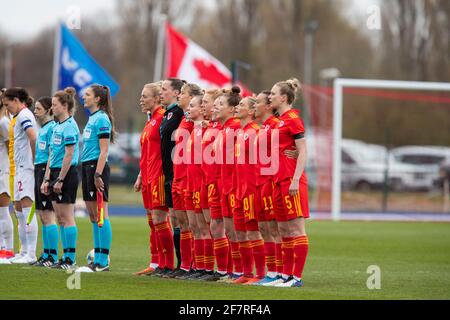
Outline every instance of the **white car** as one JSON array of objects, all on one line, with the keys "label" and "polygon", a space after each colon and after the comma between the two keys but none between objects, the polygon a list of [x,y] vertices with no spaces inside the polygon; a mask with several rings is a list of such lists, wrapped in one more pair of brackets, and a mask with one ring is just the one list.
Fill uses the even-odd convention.
[{"label": "white car", "polygon": [[361,141],[344,139],[342,141],[342,183],[344,188],[356,189],[366,191],[378,188],[382,188],[385,182],[385,175],[387,175],[387,181],[391,189],[398,191],[422,189],[430,187],[426,178],[434,171],[429,168],[410,164],[400,163],[390,152],[388,158],[386,148],[382,146],[367,144]]},{"label": "white car", "polygon": [[440,167],[443,162],[450,161],[450,148],[446,147],[428,146],[406,146],[400,147],[391,150],[396,160],[402,163],[416,165],[428,170],[428,174],[423,177],[424,187],[428,189],[431,189],[439,179],[439,173]]}]

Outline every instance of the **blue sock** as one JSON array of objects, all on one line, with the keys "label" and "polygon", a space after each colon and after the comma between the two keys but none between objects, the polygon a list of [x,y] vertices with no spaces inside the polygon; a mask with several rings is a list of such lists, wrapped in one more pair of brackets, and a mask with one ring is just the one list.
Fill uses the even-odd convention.
[{"label": "blue sock", "polygon": [[[59,228],[60,230],[60,234],[61,242],[63,250],[64,251],[67,247],[66,241],[65,228],[64,226],[60,226]],[[66,256],[64,252],[62,256],[63,261],[64,260]]]},{"label": "blue sock", "polygon": [[112,231],[110,221],[110,220],[105,218],[104,223],[102,228],[99,228],[100,240],[100,250],[101,250],[98,263],[102,266],[104,266],[108,265],[108,260],[109,252],[111,247],[112,235]]},{"label": "blue sock", "polygon": [[77,237],[78,231],[76,226],[68,226],[70,227],[65,227],[65,232],[67,248],[67,253],[66,251],[65,256],[69,258],[74,262],[77,260],[75,260],[76,254],[76,247]]},{"label": "blue sock", "polygon": [[58,228],[56,224],[54,224],[46,227],[47,232],[47,236],[49,255],[53,256],[54,261],[56,262],[58,258]]},{"label": "blue sock", "polygon": [[46,259],[48,258],[48,251],[49,247],[47,231],[47,225],[46,227],[43,223],[42,225],[42,232],[43,250],[43,258]]},{"label": "blue sock", "polygon": [[92,222],[93,230],[94,249],[95,250],[94,259],[94,264],[97,263],[98,263],[99,259],[100,241],[100,235],[99,231],[98,224],[97,222]]}]

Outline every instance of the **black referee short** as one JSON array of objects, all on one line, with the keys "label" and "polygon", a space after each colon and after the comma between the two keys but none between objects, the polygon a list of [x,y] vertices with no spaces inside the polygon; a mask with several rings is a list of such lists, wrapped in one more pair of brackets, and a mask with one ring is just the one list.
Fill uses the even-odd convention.
[{"label": "black referee short", "polygon": [[71,166],[64,180],[62,188],[62,194],[57,194],[53,191],[53,187],[56,182],[56,180],[59,176],[61,168],[50,168],[50,181],[51,193],[50,198],[54,201],[59,204],[75,204],[76,199],[79,180],[76,166]]},{"label": "black referee short", "polygon": [[35,197],[35,206],[36,210],[48,211],[52,211],[54,210],[52,204],[50,196],[45,196],[47,195],[42,194],[40,188],[44,180],[45,173],[46,169],[46,163],[42,164],[35,165],[34,173],[35,179],[35,185],[34,189]]},{"label": "black referee short", "polygon": [[165,181],[164,183],[164,187],[166,202],[166,206],[169,208],[173,208],[172,190],[172,186],[173,182],[172,180],[168,181]]},{"label": "black referee short", "polygon": [[[94,161],[89,161],[82,163],[82,181],[83,201],[97,201],[97,189],[95,185],[95,174],[97,166],[97,160],[92,160]],[[104,185],[103,200],[108,203],[109,188],[110,174],[110,168],[107,162],[101,175]]]}]

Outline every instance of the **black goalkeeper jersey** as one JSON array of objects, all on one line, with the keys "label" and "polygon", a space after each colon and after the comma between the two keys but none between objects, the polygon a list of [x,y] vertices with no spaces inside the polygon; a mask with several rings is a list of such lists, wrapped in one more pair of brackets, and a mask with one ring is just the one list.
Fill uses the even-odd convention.
[{"label": "black goalkeeper jersey", "polygon": [[179,107],[178,104],[171,104],[167,109],[165,113],[160,127],[161,145],[162,166],[164,175],[165,177],[165,181],[173,181],[173,177],[174,175],[173,170],[172,151],[175,146],[175,142],[172,136],[180,124],[184,115],[183,109]]}]

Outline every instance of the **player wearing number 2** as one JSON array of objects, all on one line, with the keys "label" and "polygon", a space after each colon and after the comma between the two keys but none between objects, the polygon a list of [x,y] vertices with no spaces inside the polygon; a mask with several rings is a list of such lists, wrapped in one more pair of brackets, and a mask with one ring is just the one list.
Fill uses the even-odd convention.
[{"label": "player wearing number 2", "polygon": [[[3,101],[7,109],[15,117],[14,136],[14,161],[16,169],[14,181],[14,197],[16,213],[19,223],[19,235],[21,246],[21,250],[20,255],[12,260],[13,263],[34,263],[36,260],[36,248],[38,232],[38,227],[36,217],[32,216],[32,207],[34,200],[34,165],[36,134],[36,122],[33,113],[27,108],[32,105],[33,100],[24,88],[10,88],[3,94]],[[30,220],[29,226],[26,222]]]}]

